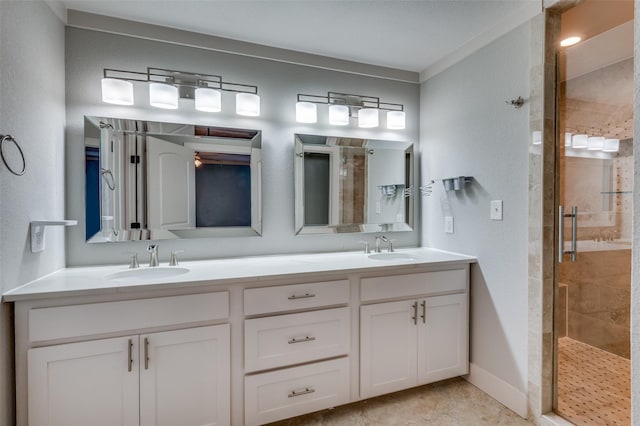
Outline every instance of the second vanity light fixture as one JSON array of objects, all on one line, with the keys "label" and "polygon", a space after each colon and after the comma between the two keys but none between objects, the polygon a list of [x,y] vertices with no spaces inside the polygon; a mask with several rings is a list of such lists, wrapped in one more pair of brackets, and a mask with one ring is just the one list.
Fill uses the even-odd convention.
[{"label": "second vanity light fixture", "polygon": [[149,104],[154,107],[166,109],[178,109],[178,98],[195,99],[195,108],[200,111],[209,112],[221,112],[221,91],[236,92],[236,114],[246,116],[260,116],[260,99],[257,86],[223,81],[222,76],[195,73],[148,67],[146,72],[127,71],[112,69],[104,69],[104,77],[102,81],[102,96],[103,102],[120,105],[133,105],[134,99],[133,82],[140,82],[147,83],[149,88]]},{"label": "second vanity light fixture", "polygon": [[405,129],[405,117],[404,106],[399,104],[383,102],[377,97],[329,92],[326,96],[320,95],[298,94],[296,106],[296,121],[300,123],[317,123],[317,104],[328,105],[329,119],[329,124],[339,126],[348,125],[351,117],[357,117],[359,128],[376,128],[379,124],[379,114],[380,110],[386,111],[386,124],[388,129]]}]

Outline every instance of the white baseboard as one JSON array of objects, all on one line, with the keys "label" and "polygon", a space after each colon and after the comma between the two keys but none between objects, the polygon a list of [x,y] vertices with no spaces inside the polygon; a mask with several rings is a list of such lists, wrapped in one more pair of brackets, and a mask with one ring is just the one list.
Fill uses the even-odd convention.
[{"label": "white baseboard", "polygon": [[528,411],[527,406],[527,395],[512,385],[506,382],[500,378],[476,365],[471,362],[469,373],[465,378],[469,382],[501,403],[525,419]]}]

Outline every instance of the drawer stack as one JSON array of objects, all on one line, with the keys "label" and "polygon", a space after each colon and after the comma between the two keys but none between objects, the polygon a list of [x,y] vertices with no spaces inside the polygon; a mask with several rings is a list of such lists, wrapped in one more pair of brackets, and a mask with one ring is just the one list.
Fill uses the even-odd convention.
[{"label": "drawer stack", "polygon": [[331,407],[349,402],[349,381],[350,317],[348,305],[349,299],[349,282],[345,280],[251,289],[244,290],[244,303],[245,317],[261,316],[257,318],[249,318],[244,320],[245,332],[245,423],[249,425],[263,424],[298,415]]}]

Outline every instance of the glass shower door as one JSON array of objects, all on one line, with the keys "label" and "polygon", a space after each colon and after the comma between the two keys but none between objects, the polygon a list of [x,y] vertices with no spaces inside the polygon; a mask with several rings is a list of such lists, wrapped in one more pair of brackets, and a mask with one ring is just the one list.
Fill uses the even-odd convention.
[{"label": "glass shower door", "polygon": [[556,411],[574,423],[582,425],[630,425],[630,310],[633,153],[633,56],[615,61],[606,61],[603,65],[580,68],[575,62],[596,45],[600,46],[598,56],[606,57],[601,48],[615,41],[633,21],[629,22],[595,37],[566,51],[563,78],[559,86],[559,125],[562,137],[559,145],[560,177],[558,220],[559,240],[557,296],[555,328],[557,338]]}]

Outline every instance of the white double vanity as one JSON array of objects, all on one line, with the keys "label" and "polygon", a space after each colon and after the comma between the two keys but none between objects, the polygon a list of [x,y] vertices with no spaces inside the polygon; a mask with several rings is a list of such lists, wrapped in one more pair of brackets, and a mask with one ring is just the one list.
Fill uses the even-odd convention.
[{"label": "white double vanity", "polygon": [[432,249],[421,248],[380,255],[378,259],[356,252],[225,259],[182,263],[176,270],[163,266],[151,273],[146,265],[135,271],[123,266],[67,268],[4,294],[4,300],[15,304],[15,322],[18,425],[251,425],[262,424],[336,406],[468,373],[468,311],[469,265],[475,258]]}]

